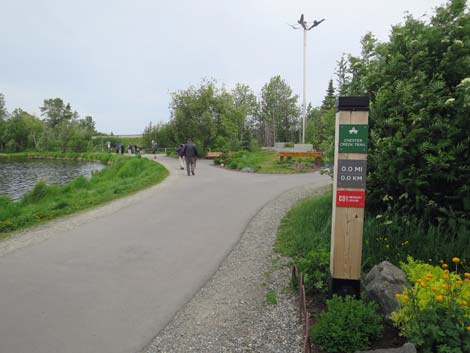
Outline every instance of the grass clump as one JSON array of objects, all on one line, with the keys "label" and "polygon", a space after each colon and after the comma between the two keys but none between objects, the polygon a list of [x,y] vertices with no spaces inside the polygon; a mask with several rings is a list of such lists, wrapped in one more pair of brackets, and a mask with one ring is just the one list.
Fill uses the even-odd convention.
[{"label": "grass clump", "polygon": [[266,302],[271,305],[276,305],[278,302],[277,295],[275,291],[273,290],[271,290],[267,292],[266,297]]},{"label": "grass clump", "polygon": [[99,161],[109,166],[92,175],[90,179],[81,176],[64,185],[48,185],[43,181],[39,181],[32,190],[20,200],[14,201],[4,196],[0,196],[0,239],[8,236],[11,232],[45,222],[52,219],[92,207],[137,191],[161,181],[168,175],[168,171],[161,165],[145,158],[130,157],[105,153],[64,153],[40,153],[29,153],[9,155],[5,158],[41,158],[56,158],[77,159]]}]

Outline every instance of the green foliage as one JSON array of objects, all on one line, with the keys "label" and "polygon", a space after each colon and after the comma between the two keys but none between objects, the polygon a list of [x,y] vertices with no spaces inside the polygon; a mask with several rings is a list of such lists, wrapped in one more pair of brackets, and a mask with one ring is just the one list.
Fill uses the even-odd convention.
[{"label": "green foliage", "polygon": [[276,305],[278,302],[277,295],[275,291],[271,290],[267,292],[266,297],[266,302],[271,305]]},{"label": "green foliage", "polygon": [[29,150],[43,151],[46,150],[53,150],[65,152],[81,152],[85,151],[90,147],[92,138],[96,133],[95,124],[91,116],[80,119],[78,113],[72,110],[69,102],[66,106],[60,98],[48,99],[44,101],[44,106],[40,108],[42,113],[45,117],[44,121],[20,109],[15,110],[5,121],[4,116],[0,116],[0,150],[4,150],[8,152],[19,152]]},{"label": "green foliage", "polygon": [[10,155],[2,155],[1,158],[58,158],[88,160],[99,161],[109,166],[96,173],[90,179],[80,177],[64,185],[48,185],[41,181],[37,183],[33,190],[20,200],[15,202],[6,197],[0,197],[0,238],[6,237],[10,232],[40,223],[103,203],[139,190],[161,181],[168,175],[168,171],[161,165],[145,158],[131,158],[124,156],[106,153],[67,153],[50,152],[46,153],[26,153]]},{"label": "green foliage", "polygon": [[222,163],[226,166],[232,169],[236,169],[251,168],[260,173],[268,173],[285,174],[300,173],[312,170],[315,166],[314,161],[311,159],[300,158],[282,162],[279,159],[278,153],[267,151],[239,151],[237,152],[225,152],[223,157],[216,159],[218,164]]},{"label": "green foliage", "polygon": [[328,251],[330,247],[331,221],[331,202],[332,194],[329,192],[321,195],[317,195],[302,201],[292,208],[282,220],[279,228],[275,247],[278,252],[285,256],[296,258],[306,258],[309,253],[313,250],[322,251]]},{"label": "green foliage", "polygon": [[[470,258],[470,229],[460,225],[453,228],[445,228],[423,222],[407,222],[400,216],[390,217],[366,213],[364,224],[362,266],[366,270],[385,260],[397,264],[406,260],[408,256],[427,262],[436,262],[443,258],[450,258],[456,256],[466,259]],[[288,213],[281,222],[278,233],[276,248],[280,253],[298,260],[307,257],[310,251],[317,252],[330,249],[332,197],[331,192],[326,194],[309,198],[301,202]]]},{"label": "green foliage", "polygon": [[298,95],[293,95],[292,90],[286,82],[279,76],[275,76],[266,84],[262,87],[261,96],[259,122],[260,128],[260,132],[263,136],[263,141],[265,146],[273,146],[276,141],[295,141],[298,135],[299,121],[298,122],[299,111],[297,105]]},{"label": "green foliage", "polygon": [[415,343],[420,352],[427,353],[464,353],[470,351],[470,273],[465,273],[464,279],[457,273],[459,258],[453,258],[454,263],[451,267],[455,267],[455,271],[451,272],[447,269],[449,265],[443,263],[442,267],[432,266],[409,258],[407,263],[401,265],[412,285],[411,288],[405,288],[403,293],[397,293],[397,297],[400,303],[400,309],[392,314],[392,320],[399,329],[401,334],[408,338],[411,342]]},{"label": "green foliage", "polygon": [[470,229],[464,225],[459,223],[452,227],[448,226],[430,224],[425,221],[414,218],[410,220],[398,215],[375,215],[368,212],[365,217],[364,230],[363,264],[364,268],[369,268],[384,260],[397,264],[406,260],[410,255],[417,259],[428,262],[435,263],[441,259],[456,256],[463,258],[470,258]]},{"label": "green foliage", "polygon": [[325,296],[328,292],[328,280],[330,264],[330,253],[329,249],[319,248],[318,249],[312,250],[307,253],[306,257],[297,259],[296,262],[298,268],[304,275],[304,282],[305,288],[308,293],[314,293],[318,295]]},{"label": "green foliage", "polygon": [[359,350],[366,350],[374,340],[378,339],[382,334],[383,330],[382,317],[377,311],[378,307],[374,302],[366,303],[361,300],[357,300],[350,296],[344,297],[335,296],[331,299],[326,301],[327,307],[326,311],[320,314],[318,321],[311,329],[311,336],[314,342],[320,345],[321,349],[327,352],[338,353],[352,353]]},{"label": "green foliage", "polygon": [[[369,95],[371,99],[368,193],[368,209],[401,214],[405,219],[411,215],[429,223],[467,222],[470,209],[470,191],[468,181],[470,177],[469,157],[470,106],[469,102],[470,84],[468,67],[470,67],[470,16],[465,0],[451,0],[445,6],[439,7],[429,21],[407,17],[404,24],[394,26],[388,42],[380,43],[369,33],[362,40],[363,51],[360,57],[349,56],[347,65],[343,62],[340,92],[351,95]],[[390,197],[387,202],[383,201],[386,194]]]}]

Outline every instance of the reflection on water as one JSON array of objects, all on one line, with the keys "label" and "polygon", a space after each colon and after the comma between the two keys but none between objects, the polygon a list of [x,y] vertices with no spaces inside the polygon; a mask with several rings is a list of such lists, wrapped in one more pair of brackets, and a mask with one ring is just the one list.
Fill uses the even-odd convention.
[{"label": "reflection on water", "polygon": [[60,184],[64,184],[82,175],[90,177],[93,171],[97,171],[103,169],[104,165],[94,162],[66,160],[53,160],[5,159],[0,159],[0,195],[6,195],[15,200],[20,199],[23,195],[32,190],[35,184],[41,179],[50,184],[56,183]]}]

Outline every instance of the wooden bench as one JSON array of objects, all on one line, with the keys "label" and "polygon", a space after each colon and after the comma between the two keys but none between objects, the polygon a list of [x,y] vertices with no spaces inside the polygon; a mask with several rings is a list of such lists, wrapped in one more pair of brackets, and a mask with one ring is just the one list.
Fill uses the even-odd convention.
[{"label": "wooden bench", "polygon": [[304,158],[314,158],[317,163],[321,161],[323,153],[321,152],[313,152],[315,151],[307,152],[300,152],[282,151],[278,153],[281,161],[285,158],[299,157]]},{"label": "wooden bench", "polygon": [[223,154],[223,152],[208,152],[206,158],[209,159],[218,158],[222,156]]}]

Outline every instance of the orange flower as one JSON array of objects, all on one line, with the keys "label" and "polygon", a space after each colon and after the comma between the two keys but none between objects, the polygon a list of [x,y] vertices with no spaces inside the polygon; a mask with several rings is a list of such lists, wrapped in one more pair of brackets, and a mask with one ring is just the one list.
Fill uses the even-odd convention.
[{"label": "orange flower", "polygon": [[468,278],[467,277],[464,281],[466,282],[464,283],[470,283],[470,279]]},{"label": "orange flower", "polygon": [[466,272],[467,273],[464,273],[465,278],[470,278],[470,273]]},{"label": "orange flower", "polygon": [[446,280],[450,277],[446,274],[441,277],[445,280]]},{"label": "orange flower", "polygon": [[448,269],[444,270],[445,275],[446,274],[449,274],[450,273]]},{"label": "orange flower", "polygon": [[462,280],[458,280],[457,279],[456,284],[460,286],[461,284],[462,286],[463,282]]},{"label": "orange flower", "polygon": [[408,302],[410,298],[409,297],[408,295],[404,294],[402,297],[403,301]]},{"label": "orange flower", "polygon": [[460,258],[456,257],[454,257],[453,259],[452,257],[452,262],[457,263],[461,262],[460,261]]},{"label": "orange flower", "polygon": [[438,302],[442,302],[444,300],[444,296],[442,295],[438,295],[437,294],[436,299]]},{"label": "orange flower", "polygon": [[462,300],[461,304],[462,306],[466,306],[467,305],[467,301],[463,300]]},{"label": "orange flower", "polygon": [[420,283],[421,288],[425,288],[426,286],[424,283]]},{"label": "orange flower", "polygon": [[467,331],[469,331],[470,333],[470,326],[468,326],[466,327]]},{"label": "orange flower", "polygon": [[432,287],[432,291],[434,292],[438,291],[438,288],[436,287]]},{"label": "orange flower", "polygon": [[425,277],[427,281],[430,281],[432,278],[432,274],[426,274],[426,277]]},{"label": "orange flower", "polygon": [[445,263],[443,263],[442,266],[443,269],[447,269],[448,267],[449,266]]}]

